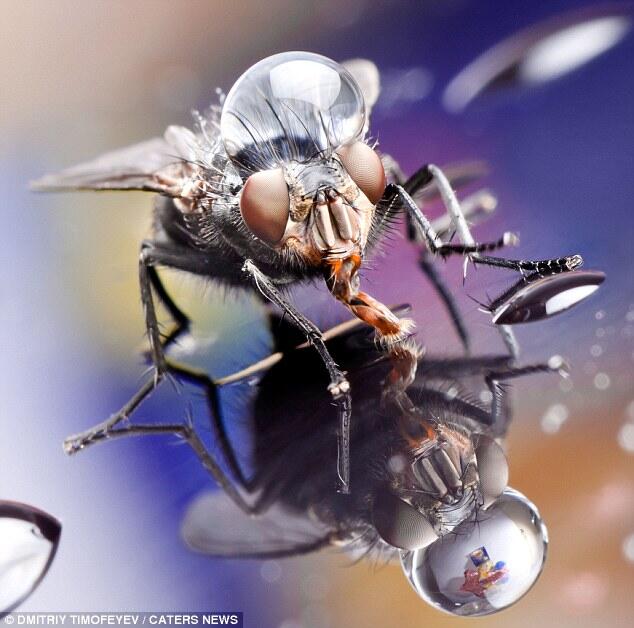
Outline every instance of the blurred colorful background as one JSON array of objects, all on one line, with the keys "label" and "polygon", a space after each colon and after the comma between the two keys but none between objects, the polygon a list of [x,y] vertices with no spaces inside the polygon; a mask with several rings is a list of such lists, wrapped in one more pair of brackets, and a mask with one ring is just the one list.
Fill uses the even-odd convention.
[{"label": "blurred colorful background", "polygon": [[[35,504],[63,520],[60,551],[45,581],[22,608],[35,611],[194,610],[242,610],[248,626],[284,628],[371,626],[452,626],[461,621],[428,608],[409,587],[398,566],[349,565],[346,557],[331,553],[287,561],[249,562],[215,561],[188,552],[179,537],[180,518],[189,499],[211,485],[193,454],[169,440],[116,441],[68,459],[62,452],[62,439],[110,415],[136,390],[145,367],[139,354],[145,342],[136,271],[138,246],[150,226],[151,199],[142,193],[40,196],[27,192],[29,180],[112,149],[161,134],[169,123],[189,125],[191,108],[203,109],[255,61],[277,52],[301,48],[340,60],[367,56],[382,72],[383,92],[372,116],[372,132],[408,173],[427,162],[441,164],[474,159],[486,159],[492,172],[485,182],[500,198],[496,216],[476,232],[482,241],[513,229],[523,239],[518,255],[529,259],[581,252],[588,268],[604,269],[608,281],[589,301],[557,319],[519,329],[523,363],[563,354],[573,366],[570,380],[542,376],[514,385],[516,416],[509,438],[511,484],[536,502],[550,530],[549,557],[544,574],[528,596],[507,612],[478,621],[493,626],[630,626],[634,620],[634,316],[633,238],[634,46],[629,17],[621,17],[621,30],[602,55],[555,79],[530,85],[509,77],[507,90],[489,90],[457,114],[443,106],[444,88],[472,59],[519,30],[572,10],[606,10],[625,16],[631,5],[565,1],[519,2],[356,0],[239,2],[199,1],[2,0],[0,28],[0,168],[3,226],[0,234],[0,344],[3,360],[0,382],[0,497]],[[261,304],[168,272],[170,288],[205,333],[212,375],[225,375],[267,354],[270,347]],[[416,269],[416,249],[398,237],[367,278],[373,294],[389,303],[412,302],[421,340],[432,354],[459,351],[442,306]],[[502,350],[497,335],[467,295],[483,298],[510,285],[508,276],[479,270],[462,290],[460,263],[451,261],[444,272],[460,299],[480,351]],[[302,289],[295,294],[296,301],[322,327],[347,317],[324,290]],[[183,417],[183,401],[166,388],[144,412]],[[573,43],[573,51],[600,45],[591,33]]]}]

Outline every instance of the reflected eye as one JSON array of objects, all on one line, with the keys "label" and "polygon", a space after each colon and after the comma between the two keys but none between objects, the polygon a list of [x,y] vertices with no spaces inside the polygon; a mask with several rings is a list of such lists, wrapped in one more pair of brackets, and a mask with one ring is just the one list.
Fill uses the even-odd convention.
[{"label": "reflected eye", "polygon": [[253,234],[270,245],[274,245],[280,242],[285,230],[289,216],[290,200],[288,188],[281,169],[274,169],[255,173],[248,178],[241,195],[240,206],[242,216],[247,226]]},{"label": "reflected eye", "polygon": [[338,154],[344,167],[353,180],[373,204],[377,203],[382,197],[386,184],[385,172],[381,161],[377,153],[364,142],[359,141],[338,150]]},{"label": "reflected eye", "polygon": [[373,522],[379,534],[384,541],[395,547],[411,551],[425,547],[435,541],[438,537],[431,524],[420,512],[388,491],[381,491],[376,495],[373,510]]}]

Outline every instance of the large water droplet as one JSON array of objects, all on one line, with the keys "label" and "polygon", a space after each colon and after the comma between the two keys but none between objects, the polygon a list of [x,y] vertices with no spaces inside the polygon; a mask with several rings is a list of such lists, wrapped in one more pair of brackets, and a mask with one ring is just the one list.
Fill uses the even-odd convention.
[{"label": "large water droplet", "polygon": [[545,561],[547,545],[547,530],[535,506],[520,493],[508,488],[491,506],[478,512],[477,523],[472,519],[465,521],[449,535],[444,536],[425,549],[412,552],[403,552],[401,560],[403,569],[413,587],[423,600],[440,610],[459,616],[480,616],[495,613],[518,601],[533,585],[541,573]]}]

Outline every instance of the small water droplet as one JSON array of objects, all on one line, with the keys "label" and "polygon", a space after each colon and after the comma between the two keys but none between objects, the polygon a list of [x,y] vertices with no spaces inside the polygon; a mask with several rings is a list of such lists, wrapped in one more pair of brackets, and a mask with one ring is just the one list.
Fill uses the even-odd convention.
[{"label": "small water droplet", "polygon": [[625,537],[622,544],[622,551],[625,558],[628,562],[634,563],[634,532]]},{"label": "small water droplet", "polygon": [[595,375],[594,380],[594,386],[599,390],[604,390],[608,389],[611,383],[610,377],[606,373],[600,372]]},{"label": "small water droplet", "polygon": [[598,344],[595,344],[591,346],[590,350],[590,354],[594,357],[598,357],[602,355],[603,351],[603,350],[602,346]]},{"label": "small water droplet", "polygon": [[562,425],[569,418],[569,410],[564,404],[558,403],[550,406],[543,415],[541,421],[541,428],[546,433],[552,434],[558,432]]},{"label": "small water droplet", "polygon": [[629,423],[629,422],[622,425],[618,433],[617,439],[620,447],[628,453],[634,454],[634,423]]},{"label": "small water droplet", "polygon": [[569,392],[573,390],[574,386],[572,379],[561,379],[559,382],[559,387],[562,392]]}]

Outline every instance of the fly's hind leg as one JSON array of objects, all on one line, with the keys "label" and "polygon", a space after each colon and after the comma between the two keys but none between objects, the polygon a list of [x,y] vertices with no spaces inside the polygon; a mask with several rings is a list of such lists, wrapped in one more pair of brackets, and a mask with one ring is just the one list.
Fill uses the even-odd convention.
[{"label": "fly's hind leg", "polygon": [[[152,359],[156,369],[154,377],[145,382],[138,391],[121,409],[106,420],[78,434],[68,437],[64,443],[65,453],[72,454],[101,441],[124,436],[173,433],[184,439],[192,448],[219,484],[233,498],[237,505],[248,512],[252,510],[233,486],[214,458],[207,453],[199,437],[194,433],[192,425],[178,424],[132,425],[129,418],[167,376],[175,376],[203,387],[212,419],[212,428],[222,453],[224,461],[240,482],[244,478],[228,441],[221,414],[215,383],[209,378],[185,367],[167,362],[162,349],[187,329],[190,322],[173,301],[162,284],[155,267],[163,265],[198,274],[204,273],[209,263],[207,258],[173,246],[158,245],[148,240],[142,244],[139,262],[139,271],[142,301],[146,316],[146,324],[151,350]],[[152,289],[176,321],[176,327],[168,336],[166,342],[161,342]]]},{"label": "fly's hind leg", "polygon": [[160,301],[168,311],[175,324],[173,328],[165,335],[161,338],[161,346],[164,351],[178,340],[181,335],[189,330],[191,322],[189,318],[178,306],[167,291],[155,267],[149,265],[147,269],[149,280],[156,295]]},{"label": "fly's hind leg", "polygon": [[338,462],[337,466],[338,490],[343,493],[349,493],[350,487],[350,432],[351,400],[349,384],[344,374],[338,367],[329,352],[323,339],[322,332],[309,320],[284,299],[268,277],[250,260],[246,260],[243,266],[243,270],[250,278],[259,292],[270,301],[282,309],[288,317],[305,335],[307,340],[318,352],[328,372],[330,379],[329,389],[337,406],[339,417],[338,444]]},{"label": "fly's hind leg", "polygon": [[[139,278],[141,299],[144,310],[146,327],[150,348],[150,355],[156,371],[155,379],[157,384],[167,370],[164,352],[167,347],[176,341],[181,334],[188,330],[191,321],[180,309],[173,300],[165,288],[155,267],[160,264],[179,267],[180,256],[169,250],[164,250],[156,246],[150,241],[146,241],[142,244],[139,259]],[[175,327],[163,338],[160,331],[153,294],[153,290],[161,302],[175,321]]]},{"label": "fly's hind leg", "polygon": [[102,441],[126,437],[156,435],[174,435],[181,439],[189,445],[205,468],[212,476],[218,485],[232,500],[237,506],[247,514],[253,514],[257,511],[248,502],[222,468],[216,459],[209,451],[197,433],[191,420],[183,423],[131,424],[128,420],[130,416],[142,402],[148,397],[154,387],[151,383],[143,386],[130,402],[125,405],[117,415],[85,432],[67,438],[64,444],[65,451],[70,454],[74,453],[86,447]]},{"label": "fly's hind leg", "polygon": [[541,373],[558,373],[563,377],[567,377],[569,373],[569,368],[565,361],[559,356],[552,356],[548,362],[525,366],[514,366],[512,365],[507,368],[489,371],[485,376],[485,382],[492,396],[491,405],[491,424],[496,425],[502,421],[504,424],[504,418],[509,419],[508,412],[508,406],[505,383],[511,380],[529,375]]}]

